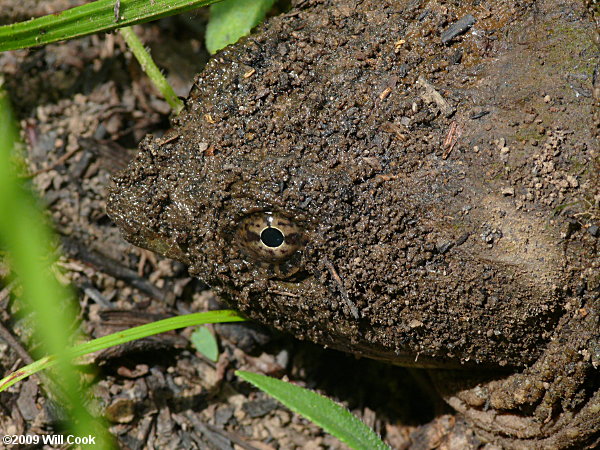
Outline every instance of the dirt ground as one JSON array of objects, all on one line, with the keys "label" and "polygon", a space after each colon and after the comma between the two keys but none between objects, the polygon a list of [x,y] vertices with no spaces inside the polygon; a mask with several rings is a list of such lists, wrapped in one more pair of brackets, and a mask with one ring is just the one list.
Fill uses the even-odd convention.
[{"label": "dirt ground", "polygon": [[[61,236],[65,278],[75,287],[81,307],[81,328],[93,338],[159,318],[223,307],[204,283],[190,276],[183,265],[127,244],[106,214],[107,189],[111,175],[125,166],[137,150],[137,143],[149,132],[159,137],[169,126],[169,107],[157,94],[118,34],[93,36],[37,49],[0,54],[0,69],[22,124],[32,182]],[[236,378],[233,371],[242,369],[289,379],[338,400],[378,432],[392,448],[436,448],[436,437],[419,427],[435,418],[440,440],[446,429],[456,425],[446,406],[428,394],[418,369],[413,371],[332,351],[254,325],[222,325],[212,327],[219,339],[221,354],[216,365],[196,352],[189,343],[190,330],[162,335],[108,351],[94,357],[99,369],[88,377],[98,402],[91,407],[106,418],[121,448],[306,449],[347,448],[312,424]],[[187,96],[194,76],[209,59],[201,41],[207,13],[202,10],[195,14],[186,14],[136,28],[179,95]],[[59,414],[40,388],[36,379],[29,379],[0,394],[0,430],[7,434],[55,434],[63,430]],[[4,22],[59,10],[78,2],[63,0],[26,4],[5,0],[0,2]],[[0,320],[13,334],[26,342],[27,330],[8,313],[16,308],[14,296],[0,279]],[[22,358],[13,344],[0,340],[0,369],[5,373],[20,366]],[[532,111],[525,142],[537,145],[547,134]],[[531,194],[548,197],[554,189],[568,195],[575,186],[555,186],[548,172],[541,188]],[[453,54],[448,61],[438,61],[435,71],[441,78],[449,66],[460,64],[462,55]],[[541,95],[536,106],[539,110],[562,107],[559,102]],[[591,95],[582,79],[572,79],[573,89],[586,98]],[[437,33],[448,24],[430,24],[428,33]],[[472,116],[484,117],[490,111],[477,107]],[[506,144],[499,140],[494,145],[501,154]],[[550,139],[561,140],[565,136],[549,134]],[[494,230],[489,229],[490,241],[494,241]],[[509,187],[504,196],[514,196]],[[493,41],[487,51],[494,52]]]}]

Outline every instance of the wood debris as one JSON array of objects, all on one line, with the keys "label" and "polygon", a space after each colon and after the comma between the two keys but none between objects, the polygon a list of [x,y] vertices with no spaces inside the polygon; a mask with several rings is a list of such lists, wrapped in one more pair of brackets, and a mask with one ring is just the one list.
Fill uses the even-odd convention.
[{"label": "wood debris", "polygon": [[424,88],[425,92],[420,97],[427,103],[435,103],[438,107],[444,116],[449,117],[453,115],[456,109],[446,101],[440,93],[422,76],[420,76],[417,82]]}]

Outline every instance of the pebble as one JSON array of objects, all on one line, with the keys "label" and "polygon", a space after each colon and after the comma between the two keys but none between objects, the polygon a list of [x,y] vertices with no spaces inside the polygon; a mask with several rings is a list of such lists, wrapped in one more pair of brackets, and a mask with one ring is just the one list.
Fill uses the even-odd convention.
[{"label": "pebble", "polygon": [[469,117],[471,118],[469,119],[475,120],[483,117],[491,113],[489,112],[491,111],[481,111],[479,112],[475,113]]},{"label": "pebble", "polygon": [[446,44],[447,43],[457,36],[464,33],[470,29],[476,22],[476,18],[471,14],[467,14],[449,27],[441,34],[441,39],[442,43]]},{"label": "pebble", "polygon": [[408,325],[409,325],[410,328],[415,328],[423,326],[424,324],[423,322],[416,319],[414,319],[410,321]]},{"label": "pebble", "polygon": [[279,407],[279,405],[277,401],[271,398],[259,398],[259,399],[247,402],[242,405],[242,409],[252,418],[262,417]]},{"label": "pebble", "polygon": [[438,252],[441,254],[445,254],[449,249],[453,247],[454,243],[452,242],[442,242],[444,243],[439,243],[436,247]]}]

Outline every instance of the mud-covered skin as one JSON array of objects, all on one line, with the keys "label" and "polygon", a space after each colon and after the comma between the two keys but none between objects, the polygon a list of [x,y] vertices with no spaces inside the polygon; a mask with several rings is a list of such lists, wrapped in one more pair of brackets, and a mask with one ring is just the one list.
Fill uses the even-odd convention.
[{"label": "mud-covered skin", "polygon": [[[509,447],[563,447],[592,445],[600,438],[599,245],[592,228],[599,220],[597,91],[592,76],[599,53],[592,41],[595,26],[581,4],[558,0],[469,2],[354,0],[297,1],[295,11],[273,19],[257,33],[218,54],[197,79],[184,110],[165,137],[144,139],[137,159],[114,181],[108,210],[129,241],[182,261],[235,307],[256,320],[334,348],[403,365],[428,368],[441,395],[473,425],[481,438]],[[268,212],[302,230],[302,249],[283,263],[259,259],[239,242],[241,223]],[[468,13],[479,19],[471,32],[444,47],[438,31]],[[432,85],[447,103],[432,101],[419,77]],[[478,374],[453,369],[460,367],[502,368]]]}]

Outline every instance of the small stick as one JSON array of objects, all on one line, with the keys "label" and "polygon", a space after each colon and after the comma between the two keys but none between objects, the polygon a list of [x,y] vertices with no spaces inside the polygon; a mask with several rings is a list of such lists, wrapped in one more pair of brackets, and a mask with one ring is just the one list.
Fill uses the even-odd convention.
[{"label": "small stick", "polygon": [[139,277],[143,277],[144,273],[144,267],[146,263],[147,259],[147,255],[145,251],[141,251],[140,259],[138,265],[137,269],[137,273]]},{"label": "small stick", "polygon": [[269,290],[268,293],[273,294],[291,297],[295,298],[299,298],[300,296],[296,294],[290,293],[284,291],[274,290]]},{"label": "small stick", "polygon": [[443,114],[447,117],[449,117],[453,115],[456,109],[450,105],[438,91],[421,75],[418,79],[417,82],[423,87],[425,92],[420,96],[425,102],[430,103],[435,103]]},{"label": "small stick", "polygon": [[443,144],[443,147],[446,149],[441,157],[445,160],[449,156],[457,142],[462,133],[462,129],[461,129],[456,121],[453,121],[450,127],[447,135]]},{"label": "small stick", "polygon": [[81,147],[77,147],[72,149],[57,159],[54,163],[49,166],[45,168],[40,169],[34,172],[28,176],[32,178],[36,176],[49,171],[64,163],[69,159],[76,153],[81,150]]},{"label": "small stick", "polygon": [[334,265],[328,260],[326,258],[324,262],[330,272],[331,276],[338,285],[342,297],[346,303],[349,307],[352,315],[355,319],[359,319],[360,315],[358,309],[355,304],[351,301],[347,292],[343,284],[342,280],[336,271]]},{"label": "small stick", "polygon": [[[34,360],[20,342],[4,324],[0,319],[0,338],[6,342],[15,352],[19,358],[20,361],[28,365],[33,363]],[[65,387],[58,383],[49,375],[42,372],[34,373],[43,384],[47,391],[57,399],[65,398],[64,388]],[[15,368],[8,373],[14,372],[17,369]],[[14,364],[19,364],[19,360]]]},{"label": "small stick", "polygon": [[0,291],[0,303],[1,305],[4,301],[10,294],[15,284],[15,281],[11,281],[6,287]]},{"label": "small stick", "polygon": [[13,335],[4,325],[5,324],[0,320],[0,338],[6,342],[15,352],[23,362],[27,364],[31,364],[35,361],[33,359],[17,339]]}]

